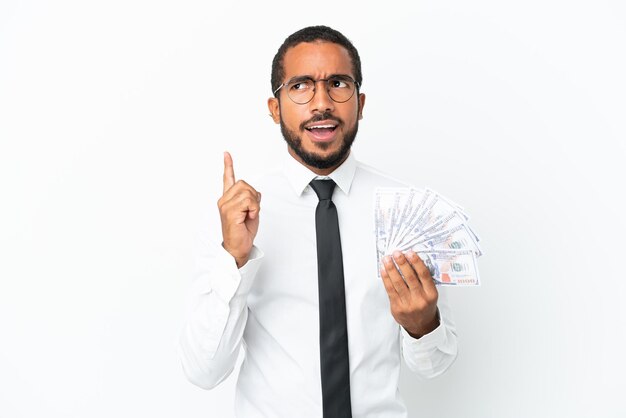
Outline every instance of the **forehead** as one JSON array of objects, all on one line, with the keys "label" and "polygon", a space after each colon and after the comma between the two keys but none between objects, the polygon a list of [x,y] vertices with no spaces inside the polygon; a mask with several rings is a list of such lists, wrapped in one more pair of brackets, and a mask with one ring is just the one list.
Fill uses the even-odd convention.
[{"label": "forehead", "polygon": [[352,66],[351,58],[346,48],[340,45],[334,43],[318,41],[320,42],[301,43],[287,50],[284,57],[283,63],[286,81],[295,76],[308,75],[317,78],[326,76],[332,74],[346,74],[354,77]]}]

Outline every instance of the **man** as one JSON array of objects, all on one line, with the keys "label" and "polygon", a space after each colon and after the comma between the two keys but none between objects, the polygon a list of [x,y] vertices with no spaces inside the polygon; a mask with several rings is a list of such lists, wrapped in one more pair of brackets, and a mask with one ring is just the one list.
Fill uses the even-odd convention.
[{"label": "man", "polygon": [[427,378],[442,374],[456,358],[456,332],[443,294],[436,287],[425,265],[416,254],[396,252],[377,267],[375,240],[373,236],[373,196],[376,187],[401,187],[405,185],[356,161],[350,152],[364,108],[365,96],[360,90],[362,80],[360,59],[357,50],[341,33],[324,26],[304,28],[287,38],[274,57],[271,82],[274,95],[267,102],[274,123],[279,123],[288,149],[283,167],[251,184],[235,178],[231,155],[224,153],[223,195],[218,202],[221,226],[208,231],[201,244],[191,312],[180,339],[180,352],[184,370],[192,383],[210,390],[232,373],[242,343],[246,352],[237,383],[235,409],[238,417],[405,417],[407,413],[397,388],[401,356],[410,369]]}]

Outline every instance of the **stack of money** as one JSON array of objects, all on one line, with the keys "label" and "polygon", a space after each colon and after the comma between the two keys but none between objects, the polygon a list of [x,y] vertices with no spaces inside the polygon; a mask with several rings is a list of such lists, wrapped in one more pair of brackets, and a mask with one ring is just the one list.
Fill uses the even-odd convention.
[{"label": "stack of money", "polygon": [[415,251],[429,268],[437,285],[480,285],[477,259],[482,253],[479,244],[479,238],[467,223],[469,218],[461,207],[430,189],[423,190],[408,188],[378,188],[375,194],[375,211],[376,245],[379,266],[383,256],[392,254],[396,250],[404,252],[411,250]]}]

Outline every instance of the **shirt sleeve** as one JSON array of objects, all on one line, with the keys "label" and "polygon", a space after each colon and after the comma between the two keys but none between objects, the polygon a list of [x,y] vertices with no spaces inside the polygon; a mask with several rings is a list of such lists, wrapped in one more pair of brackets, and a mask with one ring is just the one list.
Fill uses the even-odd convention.
[{"label": "shirt sleeve", "polygon": [[228,377],[234,368],[240,349],[248,312],[246,299],[263,258],[263,252],[254,246],[249,260],[241,269],[237,268],[235,260],[221,245],[206,239],[199,239],[196,260],[196,271],[189,295],[187,318],[179,338],[179,354],[183,369],[189,381],[204,389],[211,389]]},{"label": "shirt sleeve", "polygon": [[452,364],[456,358],[457,354],[457,339],[456,328],[453,321],[451,310],[448,303],[445,288],[439,287],[439,293],[438,304],[440,324],[436,329],[418,339],[412,338],[405,329],[401,327],[402,341],[402,354],[405,362],[410,370],[416,373],[423,378],[433,378],[445,372]]}]

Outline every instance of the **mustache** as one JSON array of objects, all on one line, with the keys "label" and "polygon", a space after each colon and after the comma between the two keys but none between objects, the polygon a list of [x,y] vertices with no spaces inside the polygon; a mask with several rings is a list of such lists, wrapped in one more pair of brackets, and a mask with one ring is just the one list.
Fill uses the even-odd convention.
[{"label": "mustache", "polygon": [[331,120],[337,122],[339,126],[343,125],[343,121],[339,118],[330,114],[329,112],[323,112],[325,113],[320,113],[316,114],[311,118],[308,120],[303,122],[300,126],[300,130],[304,130],[306,125],[312,123],[322,121]]}]

